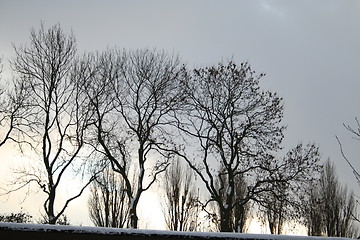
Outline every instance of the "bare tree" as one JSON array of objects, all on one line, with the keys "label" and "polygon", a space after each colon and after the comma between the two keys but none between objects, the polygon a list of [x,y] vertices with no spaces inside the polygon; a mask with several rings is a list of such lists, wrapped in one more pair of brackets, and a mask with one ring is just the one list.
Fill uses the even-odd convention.
[{"label": "bare tree", "polygon": [[[251,204],[252,203],[248,202],[244,204],[239,204],[235,205],[232,216],[232,221],[233,231],[236,232],[242,233],[247,231],[248,225],[249,227],[248,222],[251,217]],[[246,196],[247,186],[245,179],[243,175],[237,175],[235,178],[235,190],[234,199],[242,199]]]},{"label": "bare tree", "polygon": [[292,219],[287,219],[293,216],[290,215],[293,211],[296,213],[294,209],[291,208],[290,198],[292,197],[289,193],[287,188],[289,187],[285,184],[282,184],[282,186],[278,187],[279,192],[271,192],[265,193],[266,197],[264,197],[264,200],[260,202],[260,211],[262,212],[264,220],[263,222],[269,226],[270,232],[272,234],[283,234],[284,226],[287,221]]},{"label": "bare tree", "polygon": [[[30,44],[18,47],[14,46],[16,57],[11,63],[12,68],[17,75],[15,87],[23,93],[26,98],[23,110],[28,114],[22,125],[22,130],[27,135],[22,139],[22,143],[27,142],[25,148],[30,146],[40,161],[40,166],[33,169],[24,169],[18,172],[22,175],[18,182],[19,186],[15,190],[34,182],[47,196],[44,206],[48,223],[55,224],[59,218],[63,214],[70,202],[79,197],[91,181],[92,177],[83,185],[77,194],[60,203],[57,194],[65,175],[70,173],[72,169],[79,166],[85,143],[85,132],[89,122],[90,112],[78,85],[82,75],[74,71],[76,55],[76,45],[74,36],[65,34],[59,25],[55,25],[46,30],[42,24],[39,31],[31,30]],[[29,147],[26,151],[31,156]],[[60,207],[57,211],[54,206]]]},{"label": "bare tree", "polygon": [[[188,103],[183,115],[177,115],[178,123],[177,127],[181,130],[184,135],[193,139],[191,144],[196,141],[198,147],[193,156],[185,152],[178,154],[184,158],[201,179],[210,195],[210,199],[205,205],[212,201],[216,202],[220,210],[220,231],[233,231],[231,220],[231,214],[235,206],[242,206],[251,200],[256,201],[261,201],[260,196],[262,192],[271,191],[276,187],[276,183],[286,182],[298,176],[304,167],[309,168],[318,160],[300,158],[288,159],[284,162],[278,161],[273,157],[280,148],[285,127],[281,125],[283,114],[282,99],[275,93],[268,91],[261,91],[259,85],[259,79],[264,75],[256,76],[247,63],[238,66],[232,62],[206,68],[195,69],[186,79],[186,86]],[[235,179],[237,175],[245,175],[248,186],[245,197],[235,197]],[[223,182],[225,197],[216,185],[217,181]],[[215,169],[224,169],[220,176]]]},{"label": "bare tree", "polygon": [[[233,210],[231,212],[230,221],[231,227],[233,232],[240,232],[238,233],[246,232],[247,225],[247,221],[250,217],[250,202],[242,205],[239,204],[234,206]],[[247,184],[243,175],[239,174],[234,179],[234,186],[235,188],[234,199],[244,199],[246,195],[247,189]],[[227,193],[225,192],[228,188],[226,180],[224,177],[226,175],[224,170],[220,170],[216,184],[218,189],[218,191],[221,195],[222,199],[225,199]],[[221,225],[219,220],[221,215],[220,209],[216,203],[214,209],[215,213],[210,214],[214,219],[212,220],[216,223],[219,230],[221,229]]]},{"label": "bare tree", "polygon": [[312,235],[325,235],[331,237],[347,237],[351,238],[356,237],[357,233],[354,223],[353,215],[356,213],[356,203],[352,192],[348,192],[347,188],[342,186],[337,178],[334,164],[328,159],[323,168],[320,179],[317,185],[314,185],[309,203],[308,224],[309,233]]},{"label": "bare tree", "polygon": [[128,212],[129,214],[127,197],[126,197],[124,180],[110,168],[105,168],[101,173],[91,185],[91,194],[89,198],[89,209],[90,217],[95,225],[101,227],[107,227],[122,228],[127,226]]},{"label": "bare tree", "polygon": [[[306,211],[307,207],[304,203],[307,199],[306,198],[309,194],[308,183],[314,182],[319,178],[319,174],[321,170],[321,166],[317,163],[320,159],[319,149],[313,144],[308,144],[304,147],[303,144],[298,144],[297,146],[287,153],[282,162],[290,162],[285,164],[289,167],[290,171],[298,168],[291,165],[303,162],[303,166],[301,167],[296,175],[287,181],[277,183],[276,181],[272,191],[264,192],[264,196],[260,202],[259,201],[260,209],[264,215],[264,220],[268,223],[271,234],[282,234],[283,232],[285,223],[292,221],[295,221],[301,223],[304,221],[303,216],[304,211]],[[286,170],[281,174],[288,175],[293,175]]]},{"label": "bare tree", "polygon": [[[90,99],[96,121],[94,128],[96,139],[96,149],[109,159],[113,170],[121,175],[125,182],[127,196],[129,200],[129,209],[130,225],[133,229],[138,227],[138,221],[137,206],[142,193],[150,188],[156,180],[159,174],[165,171],[168,165],[169,153],[160,149],[166,149],[171,146],[171,136],[166,127],[169,123],[168,113],[181,106],[182,97],[179,91],[179,79],[182,69],[178,58],[169,56],[164,52],[146,50],[130,51],[110,50],[105,53],[97,55],[96,74],[84,85]],[[136,173],[136,181],[133,185],[127,171],[128,166],[131,173]]]},{"label": "bare tree", "polygon": [[[359,186],[360,184],[360,176],[359,172],[353,165],[351,159],[350,159],[347,157],[342,144],[339,138],[336,135],[336,138],[340,147],[340,151],[343,157],[347,163],[350,167],[353,172],[353,173],[358,184]],[[343,125],[347,131],[351,134],[353,139],[357,141],[360,141],[360,123],[358,119],[359,118],[355,118],[356,124],[356,126],[354,127],[344,124]],[[353,218],[358,222],[360,222],[360,217],[357,215],[353,215]],[[356,200],[357,205],[359,202],[359,200],[357,198]],[[355,197],[358,198],[357,196]]]},{"label": "bare tree", "polygon": [[270,233],[273,234],[282,234],[283,226],[285,222],[284,216],[285,208],[286,203],[285,202],[283,198],[279,198],[279,200],[274,194],[270,193],[269,192],[268,197],[266,200],[262,202],[261,207],[261,211],[263,212],[264,218],[264,223],[267,223],[270,229]]},{"label": "bare tree", "polygon": [[[20,134],[25,134],[21,129],[22,121],[28,117],[28,113],[22,109],[24,109],[26,95],[22,86],[17,86],[14,90],[14,86],[7,85],[6,88],[2,86],[0,88],[0,124],[2,131],[2,136],[0,136],[0,147],[4,145],[8,140],[15,142],[20,142],[16,136]],[[2,70],[3,72],[2,58],[0,58],[0,77],[1,85],[6,84],[2,80]]]},{"label": "bare tree", "polygon": [[326,232],[327,236],[338,237],[349,237],[351,238],[356,236],[352,220],[352,216],[355,212],[355,201],[352,193],[348,193],[346,186],[345,188],[341,186],[336,175],[334,164],[328,160],[324,166],[324,169],[321,176],[320,186],[320,190],[322,194],[322,202],[324,211],[325,227]]},{"label": "bare tree", "polygon": [[[339,138],[336,135],[336,138],[340,147],[340,150],[343,157],[346,161],[352,170],[355,177],[359,185],[360,185],[360,175],[359,173],[348,158],[345,153],[341,142]],[[355,128],[350,126],[350,125],[343,124],[346,130],[350,132],[355,140],[360,141],[360,123],[358,119],[359,118],[355,118],[356,122],[356,124]],[[359,221],[360,223],[360,220]]]},{"label": "bare tree", "polygon": [[183,167],[178,159],[172,163],[165,173],[164,179],[163,190],[165,191],[163,211],[164,212],[165,220],[168,229],[174,231],[196,231],[197,225],[196,220],[198,212],[198,194],[196,191],[193,173],[192,174],[191,169]]},{"label": "bare tree", "polygon": [[358,237],[358,226],[356,226],[356,222],[354,222],[354,217],[352,216],[356,215],[357,209],[357,205],[355,197],[353,191],[349,191],[347,187],[346,186],[341,189],[340,195],[342,196],[340,200],[341,210],[339,216],[340,214],[340,224],[339,222],[340,227],[339,227],[337,232],[337,236],[340,236],[352,238]]},{"label": "bare tree", "polygon": [[305,224],[308,230],[308,235],[311,236],[321,236],[325,234],[324,222],[323,213],[324,211],[322,203],[322,198],[321,194],[319,190],[319,181],[314,181],[310,183],[309,189],[310,189],[309,193],[309,197],[307,201],[305,202],[306,204],[306,209],[304,214],[305,220]]}]

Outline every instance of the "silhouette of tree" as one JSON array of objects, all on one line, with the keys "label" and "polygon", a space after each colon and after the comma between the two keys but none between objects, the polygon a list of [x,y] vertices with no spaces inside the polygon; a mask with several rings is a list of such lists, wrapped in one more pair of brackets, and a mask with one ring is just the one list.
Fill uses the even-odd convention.
[{"label": "silhouette of tree", "polygon": [[323,168],[319,182],[313,187],[312,196],[309,203],[308,224],[309,233],[313,235],[324,235],[330,237],[344,237],[353,238],[357,236],[357,230],[354,225],[353,216],[356,211],[356,204],[354,196],[352,192],[348,192],[347,188],[342,186],[341,185],[336,175],[334,164],[328,159]]},{"label": "silhouette of tree", "polygon": [[[340,149],[340,151],[344,160],[345,160],[350,167],[353,172],[353,173],[358,184],[359,186],[360,184],[360,175],[358,171],[353,165],[351,159],[350,159],[347,157],[342,144],[338,136],[336,136]],[[355,118],[356,124],[356,126],[354,127],[344,124],[343,125],[347,131],[351,134],[353,139],[357,141],[360,141],[360,123],[358,119],[359,118]],[[358,215],[353,215],[353,218],[358,222],[360,222],[360,219]],[[356,200],[357,204],[360,201]]]},{"label": "silhouette of tree", "polygon": [[164,181],[162,185],[165,192],[164,201],[163,212],[165,217],[165,221],[168,229],[174,231],[195,231],[197,226],[196,218],[198,214],[198,198],[195,186],[193,174],[189,168],[184,168],[181,164],[178,159],[176,161],[172,162],[165,172]]},{"label": "silhouette of tree", "polygon": [[[247,221],[250,217],[250,203],[248,203],[241,205],[240,204],[236,205],[231,212],[230,222],[231,226],[233,232],[237,232],[241,233],[246,232],[247,226]],[[239,174],[234,179],[234,186],[235,188],[234,199],[244,199],[246,195],[247,188],[247,184],[245,180],[244,176]],[[216,185],[221,196],[224,200],[226,197],[226,192],[225,192],[228,187],[224,177],[225,170],[219,170],[219,177],[216,181]],[[217,204],[215,204],[214,209],[216,213],[210,214],[214,219],[212,220],[216,223],[219,230],[221,229],[221,225],[219,220],[221,215],[220,210]]]},{"label": "silhouette of tree", "polygon": [[[116,50],[110,50],[96,57],[95,72],[83,86],[90,98],[95,120],[94,129],[94,147],[105,156],[110,162],[113,170],[122,176],[125,182],[127,196],[129,200],[129,207],[130,225],[133,229],[138,227],[138,221],[137,206],[142,193],[150,188],[161,173],[165,171],[168,165],[169,153],[160,149],[172,146],[172,137],[165,126],[169,124],[168,113],[180,107],[182,97],[178,91],[179,79],[182,69],[178,58],[169,56],[164,52],[159,52],[155,50],[122,51]],[[131,180],[131,173],[136,175],[135,185]],[[126,169],[130,168],[130,176]]]},{"label": "silhouette of tree", "polygon": [[[55,224],[71,202],[80,196],[93,179],[91,176],[80,189],[78,193],[62,202],[57,198],[57,194],[65,175],[69,173],[80,164],[83,150],[85,146],[85,132],[89,124],[90,112],[78,85],[83,76],[75,71],[76,55],[76,43],[73,34],[66,35],[58,24],[46,29],[42,25],[39,31],[31,30],[30,44],[18,47],[14,46],[15,58],[11,63],[12,68],[17,75],[15,82],[15,91],[23,94],[25,103],[22,109],[26,116],[21,126],[26,135],[21,142],[22,147],[31,147],[40,162],[40,167],[21,169],[17,172],[21,176],[14,182],[18,186],[13,192],[34,182],[47,196],[44,206],[48,223]],[[25,151],[31,156],[29,148]],[[58,210],[54,209],[57,205]]]},{"label": "silhouette of tree", "polygon": [[105,168],[101,173],[92,183],[90,188],[91,192],[89,199],[89,209],[90,217],[95,226],[103,227],[107,227],[122,228],[127,226],[127,222],[129,214],[128,203],[125,190],[125,186],[124,181],[121,176],[117,174],[109,168]]},{"label": "silhouette of tree", "polygon": [[324,166],[324,169],[321,176],[320,185],[320,190],[322,194],[322,201],[324,212],[325,228],[327,236],[332,237],[347,237],[351,238],[355,237],[357,233],[354,228],[352,221],[352,216],[355,212],[355,200],[353,194],[348,192],[347,188],[342,187],[339,182],[337,178],[335,168],[333,163],[328,160]]},{"label": "silhouette of tree", "polygon": [[[274,157],[275,153],[279,150],[285,128],[281,123],[283,112],[282,99],[275,93],[268,91],[261,91],[259,85],[259,79],[265,75],[256,76],[247,63],[238,66],[231,61],[226,64],[193,70],[184,81],[186,89],[187,105],[182,115],[176,114],[177,126],[184,136],[191,137],[191,149],[197,146],[192,156],[181,149],[176,150],[178,154],[183,157],[203,182],[211,198],[203,206],[207,206],[209,202],[216,202],[220,215],[220,231],[225,232],[233,231],[231,219],[233,209],[237,206],[243,206],[251,200],[257,202],[262,201],[261,193],[275,190],[279,184],[287,182],[299,176],[304,168],[311,168],[316,164],[318,159],[292,158],[285,161],[277,161]],[[235,196],[235,180],[238,175],[243,175],[248,185],[245,196]],[[224,170],[220,175],[215,169],[220,168]],[[222,183],[224,187],[217,187],[217,182]]]},{"label": "silhouette of tree", "polygon": [[322,203],[321,205],[322,199],[322,198],[321,194],[319,190],[319,181],[312,181],[314,182],[310,183],[310,188],[308,201],[305,202],[305,215],[304,213],[305,220],[305,224],[307,227],[309,236],[320,236],[324,235],[324,226],[323,213],[324,211]]},{"label": "silhouette of tree", "polygon": [[[19,85],[14,90],[14,86],[0,86],[0,124],[2,131],[2,136],[0,136],[0,147],[4,145],[8,140],[19,143],[20,141],[17,136],[27,133],[22,131],[21,127],[23,120],[28,118],[28,113],[24,109],[26,95],[25,95],[23,86]],[[0,58],[0,81],[2,81],[2,73],[3,71],[2,58]]]},{"label": "silhouette of tree", "polygon": [[[321,166],[316,164],[320,159],[319,149],[313,144],[308,144],[304,147],[303,144],[299,144],[290,151],[289,151],[282,161],[285,162],[290,161],[297,164],[303,162],[301,169],[296,176],[284,182],[278,183],[274,186],[273,191],[267,192],[263,192],[264,196],[262,201],[259,202],[260,208],[264,215],[264,220],[269,226],[271,234],[282,234],[283,232],[285,223],[292,221],[302,223],[304,219],[303,218],[304,212],[307,206],[304,206],[304,202],[308,200],[306,198],[309,194],[309,190],[306,186],[311,182],[315,181],[318,177],[321,170]],[[284,175],[291,175],[291,173],[283,172]],[[291,169],[297,169],[294,165]],[[284,164],[286,165],[291,166],[291,164]]]}]

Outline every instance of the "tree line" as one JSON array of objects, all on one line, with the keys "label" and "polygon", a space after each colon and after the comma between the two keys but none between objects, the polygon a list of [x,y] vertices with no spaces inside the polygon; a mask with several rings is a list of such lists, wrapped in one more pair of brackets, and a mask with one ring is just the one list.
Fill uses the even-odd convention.
[{"label": "tree line", "polygon": [[[284,109],[283,100],[276,92],[261,90],[259,83],[264,74],[256,74],[247,63],[237,64],[231,61],[213,66],[191,69],[182,62],[180,57],[155,49],[128,50],[114,47],[102,52],[78,54],[75,35],[65,33],[59,24],[46,29],[43,25],[37,30],[31,30],[30,41],[27,45],[14,46],[15,55],[10,64],[14,77],[7,91],[1,91],[1,120],[3,134],[0,146],[7,141],[16,142],[25,155],[37,158],[35,166],[20,169],[12,192],[34,183],[47,195],[44,205],[46,223],[56,224],[72,201],[82,195],[86,188],[90,186],[89,213],[95,225],[102,226],[138,228],[138,203],[143,193],[148,190],[157,182],[162,181],[165,200],[163,206],[167,227],[172,230],[194,231],[199,229],[197,218],[201,211],[219,232],[243,232],[255,209],[259,210],[273,233],[281,233],[285,222],[299,221],[309,227],[309,233],[317,235],[332,234],[324,221],[319,229],[311,224],[320,224],[313,217],[325,215],[319,209],[327,210],[335,207],[331,205],[318,208],[328,198],[320,193],[326,189],[324,177],[330,174],[320,163],[319,147],[312,143],[300,143],[283,154],[282,144],[286,127],[282,122]],[[82,178],[83,184],[74,195],[62,202],[58,197],[59,189],[67,187],[63,185],[64,178],[74,171]],[[340,200],[339,212],[352,201],[348,198]],[[346,190],[340,189],[335,194],[343,196]],[[345,215],[335,215],[340,219],[345,221]],[[352,223],[350,219],[346,225],[348,229]]]}]

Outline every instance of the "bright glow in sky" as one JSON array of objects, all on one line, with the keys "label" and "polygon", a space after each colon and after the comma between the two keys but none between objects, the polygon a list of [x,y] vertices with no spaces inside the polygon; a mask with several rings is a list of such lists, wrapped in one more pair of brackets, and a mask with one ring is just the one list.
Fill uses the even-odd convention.
[{"label": "bright glow in sky", "polygon": [[[253,69],[260,73],[267,73],[262,82],[262,87],[278,92],[285,100],[285,114],[284,123],[289,126],[285,134],[284,146],[286,150],[301,142],[314,142],[319,144],[323,159],[330,157],[335,163],[341,181],[348,184],[356,193],[360,191],[350,169],[342,158],[334,135],[338,135],[343,142],[344,149],[355,166],[360,170],[359,149],[360,143],[353,140],[343,127],[342,122],[355,126],[354,117],[360,117],[360,0],[325,0],[313,1],[309,0],[295,1],[282,0],[208,1],[187,0],[179,1],[156,0],[152,1],[121,1],[110,0],[100,1],[71,0],[57,1],[32,1],[2,0],[0,4],[0,55],[6,60],[13,56],[12,43],[23,44],[29,41],[29,30],[40,26],[42,20],[47,27],[59,22],[66,31],[72,29],[77,39],[79,51],[102,50],[115,45],[122,48],[156,48],[178,53],[189,66],[199,66],[216,63],[231,58],[238,62],[249,61]],[[70,206],[68,214],[73,222],[83,222],[84,226],[89,222],[87,212],[80,211],[80,205],[86,210],[86,197]],[[0,160],[0,181],[4,182],[6,178],[3,172],[8,172],[15,152],[5,149],[0,149],[2,153]],[[36,201],[36,195],[32,195],[22,206],[29,211],[38,213],[42,201]],[[0,201],[0,212],[20,207],[18,196],[6,202]],[[10,77],[7,70],[3,76]],[[5,61],[5,70],[9,66]],[[76,217],[69,212],[76,212]]]}]

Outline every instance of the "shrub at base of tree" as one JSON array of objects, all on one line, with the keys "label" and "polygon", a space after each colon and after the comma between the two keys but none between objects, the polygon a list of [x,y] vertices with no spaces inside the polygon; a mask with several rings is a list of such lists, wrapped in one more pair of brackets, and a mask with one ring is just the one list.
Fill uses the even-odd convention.
[{"label": "shrub at base of tree", "polygon": [[23,212],[18,212],[20,213],[1,214],[0,215],[0,222],[5,222],[22,223],[32,223],[32,216],[28,214]]}]

